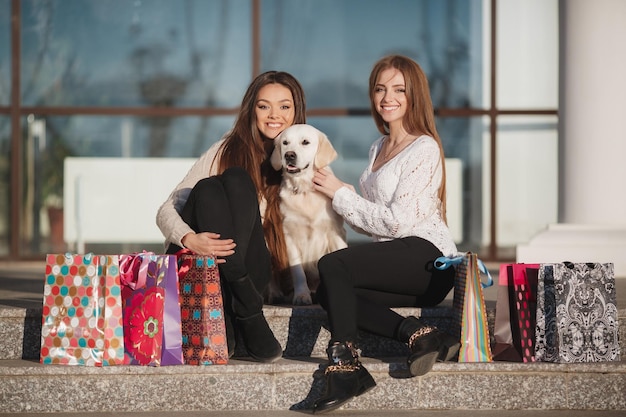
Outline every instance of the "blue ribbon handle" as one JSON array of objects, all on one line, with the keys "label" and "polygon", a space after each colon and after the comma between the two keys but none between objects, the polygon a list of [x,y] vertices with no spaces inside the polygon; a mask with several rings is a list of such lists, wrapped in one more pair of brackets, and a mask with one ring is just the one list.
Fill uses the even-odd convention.
[{"label": "blue ribbon handle", "polygon": [[[457,266],[461,264],[466,256],[449,257],[443,256],[436,259],[434,262],[434,267],[440,270],[444,270],[452,266]],[[477,259],[478,267],[480,272],[487,276],[487,280],[486,284],[481,281],[481,287],[485,288],[489,287],[493,285],[493,280],[488,270],[484,264],[481,260]]]}]

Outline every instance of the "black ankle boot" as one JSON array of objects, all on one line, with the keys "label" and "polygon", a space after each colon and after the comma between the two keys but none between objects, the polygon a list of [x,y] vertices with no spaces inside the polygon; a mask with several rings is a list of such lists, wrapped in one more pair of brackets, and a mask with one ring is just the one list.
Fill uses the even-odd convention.
[{"label": "black ankle boot", "polygon": [[408,344],[410,351],[407,362],[410,372],[412,376],[421,376],[429,372],[437,361],[444,361],[451,360],[459,350],[460,344],[457,339],[440,331],[435,327],[424,324],[417,318],[411,316],[404,319],[399,326],[397,334],[399,340]]},{"label": "black ankle boot", "polygon": [[326,386],[325,394],[313,404],[313,413],[322,413],[334,410],[338,408],[349,400],[366,392],[375,386],[376,384],[373,378],[370,374],[363,366],[359,360],[359,355],[358,351],[351,342],[340,343],[336,342],[329,347],[327,351],[329,362],[325,372]]},{"label": "black ankle boot", "polygon": [[222,287],[223,309],[224,318],[226,333],[227,344],[228,348],[228,357],[230,358],[234,356],[236,349],[237,336],[234,325],[235,319],[235,314],[232,308],[232,296],[230,293],[230,289],[226,282],[222,279]]},{"label": "black ankle boot", "polygon": [[254,316],[246,318],[237,318],[237,324],[241,332],[243,341],[249,355],[254,359],[260,362],[270,363],[275,361],[281,357],[283,352],[280,344],[275,337],[266,320],[262,312]]},{"label": "black ankle boot", "polygon": [[231,313],[224,312],[224,318],[226,333],[228,353],[228,358],[232,358],[235,352],[236,346],[236,336],[233,321],[234,319]]},{"label": "black ankle boot", "polygon": [[250,356],[254,359],[261,362],[273,362],[282,356],[282,347],[275,337],[262,312],[263,302],[262,296],[258,292],[249,277],[247,275],[242,278],[228,283],[233,300],[232,305],[236,318],[236,324],[238,329],[241,333],[244,344]]}]

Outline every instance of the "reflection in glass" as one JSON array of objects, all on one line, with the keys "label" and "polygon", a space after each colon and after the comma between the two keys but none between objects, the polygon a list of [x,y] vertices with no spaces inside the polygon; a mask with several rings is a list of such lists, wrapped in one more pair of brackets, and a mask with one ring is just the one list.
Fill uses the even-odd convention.
[{"label": "reflection in glass", "polygon": [[378,58],[391,53],[401,53],[416,60],[428,75],[431,85],[433,101],[436,107],[481,107],[482,59],[482,0],[419,0],[399,0],[382,3],[376,0],[305,0],[301,1],[265,0],[261,11],[261,35],[262,69],[280,69],[290,72],[302,81],[310,108],[324,107],[368,108],[367,85],[370,70]]},{"label": "reflection in glass", "polygon": [[10,0],[0,0],[0,106],[5,106],[9,104],[11,92],[10,84],[11,80],[11,62],[10,58],[11,48],[11,7]]},{"label": "reflection in glass", "polygon": [[[259,52],[260,70],[286,70],[299,78],[306,92],[308,109],[346,109],[347,116],[310,117],[310,122],[328,134],[340,156],[332,166],[340,178],[355,185],[367,162],[369,146],[379,135],[370,117],[362,114],[369,110],[367,87],[370,68],[383,54],[398,53],[409,55],[423,67],[429,79],[434,104],[438,108],[485,108],[489,98],[489,22],[482,21],[490,2],[483,0],[397,0],[383,3],[373,0],[264,0],[260,2],[259,51],[253,51],[252,0],[129,1],[125,0],[21,0],[21,42],[20,95],[22,105],[42,107],[87,106],[106,112],[121,107],[215,109],[234,113],[251,78],[254,53]],[[233,126],[234,116],[206,117],[64,116],[24,115],[20,126],[12,127],[23,132],[23,223],[10,226],[8,204],[0,208],[0,254],[7,253],[9,231],[20,235],[21,255],[44,253],[59,246],[47,207],[58,207],[64,194],[63,163],[64,156],[120,158],[196,158]],[[553,218],[552,205],[556,204],[554,163],[557,159],[555,118],[499,118],[497,151],[497,246],[515,245]],[[498,2],[498,56],[497,104],[499,108],[557,108],[556,0],[525,2]],[[461,160],[462,231],[460,249],[477,251],[491,244],[490,182],[491,178],[489,123],[487,118],[440,117],[437,121],[447,158]],[[0,0],[0,105],[6,113],[0,115],[0,192],[9,202],[9,174],[10,128],[8,112],[11,88],[11,0]],[[538,185],[534,178],[517,179],[522,168],[516,154],[525,155],[529,144],[540,149],[546,169],[540,174],[549,180]],[[539,215],[510,206],[512,189],[526,191],[536,186],[546,204]],[[531,15],[534,33],[521,39],[518,35]],[[111,254],[122,250],[93,244],[87,248]],[[515,166],[514,176],[502,169]]]},{"label": "reflection in glass", "polygon": [[358,181],[361,174],[367,165],[370,146],[377,138],[381,136],[370,116],[354,116],[350,117],[310,117],[307,122],[311,124],[326,134],[338,153],[338,157],[335,162],[331,165],[336,175],[344,181],[353,185],[358,189]]},{"label": "reflection in glass", "polygon": [[526,242],[549,224],[557,222],[558,184],[558,143],[557,116],[507,116],[498,118],[497,166],[496,170],[497,186],[497,244],[501,247],[512,247]]},{"label": "reflection in glass", "polygon": [[11,204],[10,194],[10,118],[0,115],[0,200],[5,203],[0,205],[0,255],[5,255],[9,252],[10,210],[10,202]]},{"label": "reflection in glass", "polygon": [[[166,157],[195,159],[223,136],[232,126],[235,118],[226,116],[204,118],[200,117],[167,118],[167,130],[158,134],[164,137],[164,146],[157,152],[152,151],[153,136],[163,125],[151,123],[151,119],[136,117],[77,116],[66,117],[62,116],[48,117],[30,115],[22,120],[26,134],[23,142],[25,171],[24,188],[22,246],[24,253],[65,252],[68,248],[63,233],[63,224],[53,223],[53,218],[57,213],[62,219],[65,193],[64,162],[66,157],[104,157],[113,160],[133,158],[149,158]],[[115,201],[115,191],[117,187],[150,187],[157,190],[159,186],[139,174],[103,188],[102,193],[114,193],[109,201]],[[107,206],[102,206],[102,222],[114,222],[118,219],[107,218]],[[172,188],[160,190],[162,201],[167,197]],[[176,182],[181,180],[184,173],[176,174]],[[118,204],[132,204],[132,201],[125,201]],[[153,220],[154,212],[148,215]],[[8,147],[8,133],[6,141]]]},{"label": "reflection in glass", "polygon": [[461,184],[450,184],[449,191],[460,188],[461,195],[453,197],[448,194],[448,198],[459,198],[462,212],[460,223],[462,230],[461,234],[462,238],[461,243],[456,242],[460,250],[477,252],[483,245],[483,233],[482,226],[484,221],[482,216],[484,203],[483,198],[489,195],[483,184],[483,180],[490,175],[484,176],[483,169],[485,153],[483,142],[483,135],[489,128],[484,126],[485,121],[480,117],[467,118],[455,117],[436,118],[437,129],[443,143],[446,159],[458,159],[461,164],[461,178],[454,178],[451,171],[448,183],[461,180]]},{"label": "reflection in glass", "polygon": [[25,106],[126,106],[193,107],[213,106],[236,107],[250,79],[251,67],[250,0],[224,0],[214,1],[190,0],[182,2],[155,0],[148,2],[120,0],[97,1],[81,0],[53,0],[47,1],[23,0],[22,5],[22,100]]},{"label": "reflection in glass", "polygon": [[508,109],[527,109],[532,108],[549,109],[558,107],[558,61],[559,57],[558,18],[559,0],[535,0],[522,2],[512,1],[498,1],[497,84],[497,107]]}]

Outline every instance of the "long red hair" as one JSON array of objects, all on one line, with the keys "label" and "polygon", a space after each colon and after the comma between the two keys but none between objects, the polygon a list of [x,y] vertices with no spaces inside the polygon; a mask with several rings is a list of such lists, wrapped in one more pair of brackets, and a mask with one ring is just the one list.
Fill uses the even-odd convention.
[{"label": "long red hair", "polygon": [[446,182],[445,159],[442,142],[436,128],[433,105],[431,99],[428,80],[422,68],[414,61],[407,57],[400,55],[390,55],[379,60],[372,69],[369,80],[369,89],[371,109],[375,123],[379,131],[383,134],[389,134],[389,127],[382,117],[376,110],[376,104],[374,100],[375,87],[380,73],[389,68],[394,68],[401,72],[405,81],[408,109],[403,120],[403,126],[407,133],[415,135],[426,134],[434,138],[440,149],[440,163],[442,167],[442,182],[440,186],[438,195],[441,202],[441,213],[443,220],[447,223],[446,210]]}]

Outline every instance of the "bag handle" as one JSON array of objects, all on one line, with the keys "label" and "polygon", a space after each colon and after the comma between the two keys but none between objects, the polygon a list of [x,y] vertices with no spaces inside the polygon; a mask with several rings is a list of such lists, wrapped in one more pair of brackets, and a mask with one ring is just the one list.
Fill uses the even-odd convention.
[{"label": "bag handle", "polygon": [[[177,260],[178,268],[178,273],[179,279],[183,279],[193,265],[193,259],[190,257],[184,257],[184,255],[195,256],[197,255],[194,252],[186,248],[183,248],[178,251],[175,254]],[[195,266],[199,268],[206,266],[211,268],[216,266],[215,256],[198,256],[195,260]]]},{"label": "bag handle", "polygon": [[120,280],[122,284],[134,290],[146,287],[148,268],[151,260],[150,258],[156,254],[152,252],[143,251],[142,253],[137,253],[125,255],[120,255],[119,267],[120,273]]},{"label": "bag handle", "polygon": [[65,252],[64,256],[67,264],[71,264],[74,262],[74,258],[77,256],[81,256],[85,261],[90,263],[92,262],[94,257],[94,253],[92,252],[86,253],[81,255],[77,255],[70,252]]},{"label": "bag handle", "polygon": [[[447,269],[450,267],[455,267],[461,264],[467,255],[461,255],[463,256],[451,257],[447,257],[445,256],[439,257],[434,261],[434,265],[436,269],[443,270]],[[481,287],[485,288],[489,287],[493,285],[493,279],[490,274],[490,273],[484,264],[481,260],[477,258],[477,262],[479,271],[484,274],[487,278],[486,284],[481,281]]]},{"label": "bag handle", "polygon": [[[575,265],[575,263],[568,261],[564,261],[563,263],[566,267],[570,269],[574,269]],[[589,269],[593,269],[596,267],[596,263],[590,262],[585,263],[585,264]]]}]

